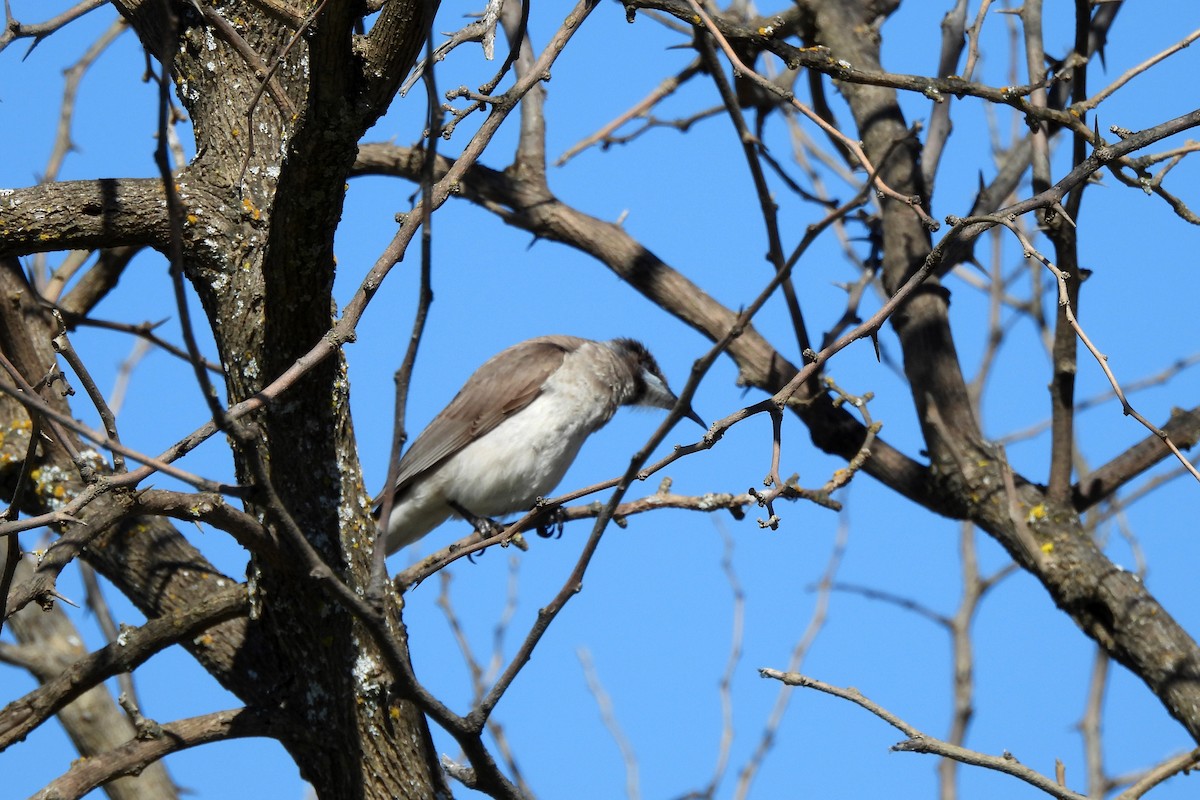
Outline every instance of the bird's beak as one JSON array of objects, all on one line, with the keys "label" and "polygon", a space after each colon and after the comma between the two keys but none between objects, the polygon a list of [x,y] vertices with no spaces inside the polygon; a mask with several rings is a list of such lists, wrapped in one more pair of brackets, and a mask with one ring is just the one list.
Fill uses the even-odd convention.
[{"label": "bird's beak", "polygon": [[[645,395],[638,401],[639,405],[654,407],[670,410],[679,402],[679,398],[672,392],[660,374],[643,369],[642,376],[645,383]],[[683,415],[692,420],[707,430],[708,426],[689,404],[683,408]]]},{"label": "bird's beak", "polygon": [[683,410],[685,417],[694,421],[704,429],[707,430],[709,426],[695,411],[689,403]]}]

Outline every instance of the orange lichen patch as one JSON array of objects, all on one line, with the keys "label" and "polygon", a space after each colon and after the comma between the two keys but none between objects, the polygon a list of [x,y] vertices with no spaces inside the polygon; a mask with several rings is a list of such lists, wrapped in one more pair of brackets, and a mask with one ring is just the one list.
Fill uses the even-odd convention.
[{"label": "orange lichen patch", "polygon": [[249,198],[244,198],[242,202],[243,207],[247,214],[249,214],[253,219],[257,220],[261,218],[261,210],[257,208]]}]

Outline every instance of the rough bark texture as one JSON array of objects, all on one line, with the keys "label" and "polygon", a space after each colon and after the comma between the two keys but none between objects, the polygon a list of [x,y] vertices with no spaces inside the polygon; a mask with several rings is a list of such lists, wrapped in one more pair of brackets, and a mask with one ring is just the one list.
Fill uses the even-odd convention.
[{"label": "rough bark texture", "polygon": [[[27,664],[42,684],[51,681],[72,664],[87,654],[79,633],[61,609],[56,607],[45,611],[33,604],[16,613],[9,622],[22,650],[32,660]],[[135,730],[127,715],[120,709],[103,685],[88,690],[57,712],[57,718],[66,731],[83,759],[105,753],[135,737]],[[155,763],[146,768],[139,776],[117,779],[106,786],[105,790],[111,800],[138,800],[142,798],[160,798],[166,800],[179,796],[162,763]],[[23,561],[16,570],[17,580],[26,577],[31,567]],[[5,556],[0,552],[0,563],[4,562]]]},{"label": "rough bark texture", "polygon": [[[5,211],[10,230],[31,233],[4,238],[6,253],[42,250],[34,226],[19,224],[26,213],[63,231],[54,248],[146,244],[172,256],[200,296],[224,366],[229,403],[251,397],[318,341],[331,328],[334,231],[341,215],[344,187],[361,134],[385,109],[423,43],[432,3],[391,3],[368,37],[352,34],[362,10],[357,3],[331,0],[303,31],[250,3],[196,4],[150,0],[116,4],[150,52],[163,61],[195,128],[197,158],[174,178],[180,215],[173,221],[161,180],[121,180],[40,186]],[[375,645],[346,610],[316,592],[311,581],[278,559],[255,561],[259,615],[222,624],[186,645],[207,669],[250,707],[271,717],[273,729],[321,798],[427,798],[446,792],[423,716],[396,694]],[[372,533],[349,414],[345,366],[339,355],[314,368],[288,395],[288,403],[267,408],[245,423],[254,426],[234,450],[239,481],[262,491],[262,464],[277,502],[252,494],[251,510],[262,515],[268,529],[289,524],[303,533],[339,577],[353,587],[367,580],[370,546],[360,546]],[[92,542],[85,556],[152,618],[170,613],[230,579],[220,575],[161,518],[124,520]],[[3,350],[33,384],[55,360],[49,345],[55,323],[23,289],[19,266],[10,261],[6,272]],[[26,411],[6,396],[2,401],[10,432],[3,444],[19,466],[29,436]],[[82,490],[61,447],[45,451],[41,470],[62,469],[55,491],[63,498]],[[130,501],[117,493],[88,508],[88,520],[104,520],[103,507]],[[24,504],[32,514],[52,507],[43,495]],[[398,625],[398,598],[389,596],[391,619]],[[18,471],[6,470],[4,481],[12,488]],[[172,223],[182,230],[182,241],[172,243]],[[69,415],[61,396],[49,401]],[[50,566],[40,568],[52,587]]]},{"label": "rough bark texture", "polygon": [[[170,0],[121,0],[115,4],[169,75],[194,127],[197,157],[166,186],[159,178],[64,182],[32,187],[0,197],[0,350],[51,411],[72,416],[58,379],[41,383],[57,358],[51,346],[58,323],[27,285],[15,255],[73,248],[151,247],[167,255],[199,295],[224,369],[224,400],[229,406],[255,397],[328,334],[332,325],[333,240],[349,175],[376,172],[417,179],[426,154],[389,145],[358,146],[361,136],[386,109],[424,40],[435,3],[387,1],[366,35],[353,33],[365,10],[349,0],[328,0],[303,24],[252,0],[200,4]],[[427,798],[448,794],[423,715],[386,666],[398,660],[300,563],[305,541],[355,597],[366,595],[373,527],[357,458],[344,361],[337,350],[291,386],[283,399],[226,425],[254,539],[252,614],[228,617],[180,643],[248,708],[178,724],[204,742],[230,735],[270,735],[282,742],[321,798]],[[1011,471],[1003,452],[982,436],[956,350],[943,264],[892,315],[928,460],[926,464],[877,439],[861,470],[934,513],[970,521],[993,536],[1090,638],[1140,678],[1193,737],[1200,742],[1200,648],[1134,576],[1113,565],[1084,529],[1079,515],[1162,456],[1162,444],[1152,436],[1071,487],[1069,423],[1056,427],[1060,451],[1049,489]],[[895,88],[909,77],[848,80],[847,73],[881,72],[877,21],[897,4],[862,0],[802,0],[764,26],[739,28],[729,15],[718,26],[744,55],[763,47],[832,78],[853,113],[854,134],[885,184],[907,196],[926,195],[919,143],[900,109]],[[32,603],[50,603],[58,570],[82,555],[154,621],[184,612],[237,581],[216,571],[162,516],[136,516],[146,498],[122,487],[93,499],[7,600],[25,606],[17,622],[29,642],[49,635]],[[558,201],[547,182],[539,92],[522,106],[522,145],[510,169],[471,167],[454,189],[509,223],[591,254],[644,297],[716,341],[724,337],[740,318],[623,230]],[[32,515],[50,512],[109,478],[87,464],[87,444],[58,428],[37,448],[37,473],[25,488],[20,510]],[[938,254],[920,217],[901,201],[884,200],[879,222],[882,286],[893,296]],[[847,458],[857,455],[868,433],[862,422],[810,381],[788,401],[820,448]],[[748,323],[728,348],[742,384],[778,393],[798,370]],[[33,429],[26,408],[9,394],[0,394],[0,493],[14,495]],[[1061,318],[1054,416],[1070,421],[1074,343]],[[1027,171],[1030,155],[1017,146],[1018,156],[977,199],[975,212],[992,213]],[[1181,447],[1200,439],[1200,410],[1177,412],[1165,428]],[[462,726],[446,725],[470,757],[485,750],[477,737],[487,715],[476,710]],[[692,5],[678,0],[629,0],[627,8],[653,7],[699,27]],[[399,597],[383,595],[383,625],[394,641],[403,642]],[[169,789],[144,780],[114,787],[113,797],[163,796]],[[762,33],[769,28],[823,47],[804,51]],[[1064,233],[1060,260],[1075,275],[1074,242]],[[65,780],[96,781],[107,775],[100,767]],[[435,180],[457,166],[442,158],[432,164]],[[972,245],[964,238],[943,250],[961,257]],[[435,701],[419,697],[427,713],[440,714]],[[4,370],[0,382],[11,388],[18,382]],[[46,661],[47,680],[63,664]]]}]

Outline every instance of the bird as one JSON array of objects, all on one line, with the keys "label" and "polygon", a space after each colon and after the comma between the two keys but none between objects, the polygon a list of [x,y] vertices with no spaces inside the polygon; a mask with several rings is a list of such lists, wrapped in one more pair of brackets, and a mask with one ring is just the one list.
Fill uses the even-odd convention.
[{"label": "bird", "polygon": [[[398,462],[395,483],[374,501],[374,517],[379,520],[387,490],[393,497],[388,520],[379,522],[388,555],[425,536],[452,516],[464,517],[474,524],[530,509],[559,483],[588,436],[606,424],[621,405],[671,409],[678,401],[652,355],[642,343],[628,338],[597,341],[566,335],[546,335],[520,342],[493,356],[473,373],[450,403],[432,420]],[[682,413],[707,429],[707,425],[688,404]]]}]

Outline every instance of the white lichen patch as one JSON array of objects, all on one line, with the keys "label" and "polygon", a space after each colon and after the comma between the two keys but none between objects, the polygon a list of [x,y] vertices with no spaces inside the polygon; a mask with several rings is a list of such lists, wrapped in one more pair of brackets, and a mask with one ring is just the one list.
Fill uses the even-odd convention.
[{"label": "white lichen patch", "polygon": [[85,460],[88,464],[94,468],[99,469],[107,467],[107,461],[99,452],[91,448],[87,448],[80,452],[80,457]]},{"label": "white lichen patch", "polygon": [[382,671],[381,667],[377,660],[368,653],[362,651],[360,646],[360,651],[355,661],[352,673],[358,685],[360,692],[374,691],[378,686],[376,679]]},{"label": "white lichen patch", "polygon": [[31,471],[30,478],[39,497],[43,498],[51,509],[55,511],[61,510],[73,497],[75,492],[70,488],[78,478],[74,473],[57,466],[48,466]]}]

